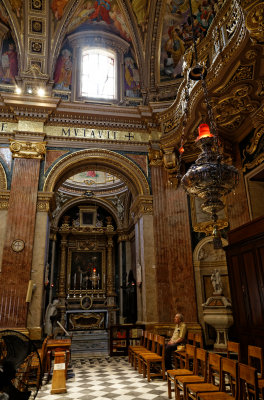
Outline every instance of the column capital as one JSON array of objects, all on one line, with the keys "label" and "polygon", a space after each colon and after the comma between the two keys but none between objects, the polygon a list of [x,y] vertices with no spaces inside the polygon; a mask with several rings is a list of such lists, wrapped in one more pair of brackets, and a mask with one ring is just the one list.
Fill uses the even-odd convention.
[{"label": "column capital", "polygon": [[0,210],[7,210],[8,208],[10,195],[10,191],[8,190],[1,190],[0,193]]},{"label": "column capital", "polygon": [[21,141],[10,139],[10,150],[12,153],[13,158],[20,158],[35,159],[39,159],[39,160],[43,159],[46,153],[46,142],[37,142],[25,141]]},{"label": "column capital", "polygon": [[37,202],[37,211],[40,212],[49,212],[51,208],[53,197],[54,199],[54,193],[52,192],[40,192],[38,193]]},{"label": "column capital", "polygon": [[118,243],[125,241],[128,241],[129,239],[129,235],[127,234],[120,234],[118,237]]},{"label": "column capital", "polygon": [[161,150],[159,149],[157,149],[149,148],[148,156],[149,160],[149,165],[153,167],[158,167],[163,166],[163,154]]},{"label": "column capital", "polygon": [[140,218],[144,215],[153,215],[153,196],[151,195],[140,195],[138,196],[137,196],[133,203],[131,207],[131,213],[135,221],[136,220]]}]

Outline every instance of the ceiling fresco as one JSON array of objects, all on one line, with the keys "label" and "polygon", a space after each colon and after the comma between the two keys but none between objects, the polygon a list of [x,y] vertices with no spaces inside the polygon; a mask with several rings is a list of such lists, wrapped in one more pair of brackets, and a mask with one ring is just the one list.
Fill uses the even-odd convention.
[{"label": "ceiling fresco", "polygon": [[[192,29],[190,15],[189,4],[188,0],[167,0],[163,23],[160,57],[160,77],[161,81],[169,80],[182,77],[182,70],[183,56],[185,52],[192,44]],[[199,41],[206,36],[207,31],[216,13],[217,8],[215,0],[201,0],[195,1],[193,0],[192,3],[194,23],[194,30],[197,41]]]},{"label": "ceiling fresco", "polygon": [[121,183],[121,180],[112,175],[109,174],[105,172],[101,171],[89,170],[91,171],[87,171],[79,173],[67,179],[66,183],[71,184],[69,183],[76,184],[83,184],[89,186],[98,186],[96,187],[103,185],[103,186],[107,185],[111,186],[114,183]]}]

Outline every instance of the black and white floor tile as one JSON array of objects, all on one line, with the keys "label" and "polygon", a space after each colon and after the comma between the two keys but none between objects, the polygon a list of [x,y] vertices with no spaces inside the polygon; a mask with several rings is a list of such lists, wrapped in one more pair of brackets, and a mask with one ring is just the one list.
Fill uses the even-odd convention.
[{"label": "black and white floor tile", "polygon": [[127,357],[117,357],[87,358],[83,357],[72,359],[72,369],[73,373],[68,378],[66,383],[67,393],[50,395],[51,383],[41,387],[36,399],[55,400],[104,400],[108,399],[115,400],[168,400],[167,391],[167,382],[157,378],[152,379],[150,383],[129,365]]}]

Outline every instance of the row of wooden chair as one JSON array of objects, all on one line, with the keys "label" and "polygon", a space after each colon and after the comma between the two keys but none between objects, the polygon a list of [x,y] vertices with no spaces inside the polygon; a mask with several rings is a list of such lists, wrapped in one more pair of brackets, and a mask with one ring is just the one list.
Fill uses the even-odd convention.
[{"label": "row of wooden chair", "polygon": [[[193,345],[200,348],[204,348],[203,337],[201,333],[197,333],[191,332],[188,331],[187,336],[186,343],[189,344]],[[186,353],[185,349],[181,350],[175,350],[175,351],[173,355],[173,362],[175,366],[179,366],[179,368],[183,368],[185,366],[186,360]]]},{"label": "row of wooden chair", "polygon": [[[261,387],[261,379],[257,380],[257,370],[251,366],[242,364],[237,361],[226,358],[214,353],[208,353],[206,350],[198,348],[192,345],[186,344],[186,367],[167,371],[168,389],[168,397],[172,399],[172,389],[171,385],[173,382],[175,394],[175,399],[180,400],[182,392],[184,400],[240,400],[251,399],[256,400],[260,399],[259,394],[262,394],[262,399],[264,400],[263,395],[263,387]],[[190,361],[193,360],[192,367]]]},{"label": "row of wooden chair", "polygon": [[138,370],[139,373],[143,373],[143,377],[147,377],[148,381],[150,381],[151,377],[157,376],[161,376],[164,380],[166,379],[165,372],[165,337],[152,333],[153,332],[144,331],[142,337],[140,345],[136,346],[129,346],[128,351],[128,357],[129,361],[134,368]]}]

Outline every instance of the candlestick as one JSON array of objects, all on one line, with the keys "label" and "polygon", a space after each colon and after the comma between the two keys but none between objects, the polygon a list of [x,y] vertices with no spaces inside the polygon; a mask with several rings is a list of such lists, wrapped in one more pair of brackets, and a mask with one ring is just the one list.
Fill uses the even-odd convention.
[{"label": "candlestick", "polygon": [[74,273],[74,291],[76,287],[76,273]]}]

